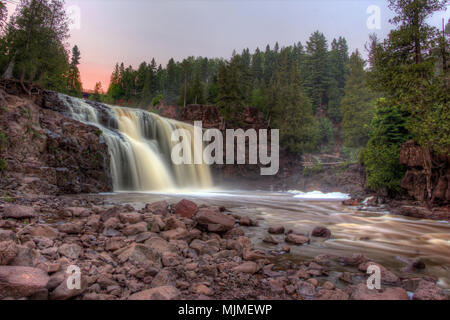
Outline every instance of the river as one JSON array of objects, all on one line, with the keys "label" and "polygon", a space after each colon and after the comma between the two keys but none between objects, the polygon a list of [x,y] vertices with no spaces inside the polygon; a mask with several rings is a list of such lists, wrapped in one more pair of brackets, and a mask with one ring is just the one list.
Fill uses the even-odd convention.
[{"label": "river", "polygon": [[[149,203],[164,200],[172,204],[184,198],[200,204],[224,206],[234,214],[251,217],[259,222],[257,227],[244,227],[246,235],[251,239],[255,247],[269,252],[277,249],[276,245],[267,244],[262,241],[266,235],[269,226],[278,225],[309,235],[315,226],[325,226],[332,231],[331,239],[312,238],[311,244],[302,246],[291,246],[291,253],[280,256],[280,259],[289,259],[294,260],[311,259],[320,254],[332,254],[342,256],[349,256],[354,253],[360,253],[387,267],[400,275],[405,265],[405,260],[420,257],[426,263],[426,268],[415,275],[428,275],[437,278],[440,286],[448,290],[450,289],[450,224],[446,221],[423,220],[393,215],[381,209],[348,207],[342,205],[343,195],[338,193],[332,194],[288,192],[247,191],[239,190],[229,191],[215,190],[195,192],[181,191],[171,193],[153,192],[131,193],[115,193],[96,195],[108,203],[121,204],[130,204],[139,209]],[[339,272],[346,268],[337,266]],[[279,250],[283,242],[278,247]]]}]

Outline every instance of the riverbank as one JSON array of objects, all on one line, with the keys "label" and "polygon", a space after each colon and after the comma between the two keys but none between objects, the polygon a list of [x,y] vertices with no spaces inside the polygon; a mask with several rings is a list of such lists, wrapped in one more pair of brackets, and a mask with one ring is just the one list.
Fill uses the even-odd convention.
[{"label": "riverbank", "polygon": [[[164,200],[145,204],[140,208],[127,204],[118,205],[95,197],[46,197],[24,200],[19,204],[2,203],[0,226],[0,286],[1,298],[110,300],[123,299],[328,299],[447,299],[445,292],[437,285],[438,279],[426,275],[418,276],[417,272],[427,267],[421,259],[412,259],[405,262],[405,270],[399,274],[361,254],[320,254],[311,259],[296,258],[291,253],[318,244],[333,236],[328,228],[318,225],[307,233],[291,230],[289,225],[265,225],[263,221],[236,211],[229,211],[222,206],[216,207],[184,200],[170,204]],[[382,290],[368,290],[366,268],[372,264],[377,264],[381,270]],[[81,286],[79,290],[70,290],[67,286],[67,268],[71,265],[79,266],[81,273]],[[255,247],[252,232],[264,225],[264,242],[269,246],[267,250]]]}]

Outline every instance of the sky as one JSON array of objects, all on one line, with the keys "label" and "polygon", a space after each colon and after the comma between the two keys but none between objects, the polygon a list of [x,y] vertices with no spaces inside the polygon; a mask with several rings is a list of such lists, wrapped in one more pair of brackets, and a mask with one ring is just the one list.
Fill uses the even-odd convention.
[{"label": "sky", "polygon": [[[274,45],[277,40],[281,47],[301,41],[304,45],[311,34],[317,30],[323,32],[329,41],[340,36],[346,37],[351,52],[358,48],[365,56],[364,45],[368,40],[369,34],[375,33],[381,38],[385,38],[392,26],[388,21],[393,15],[387,6],[387,0],[128,0],[66,0],[67,9],[73,21],[69,46],[77,44],[81,52],[80,72],[84,89],[93,89],[96,82],[100,81],[106,91],[109,84],[110,75],[117,61],[136,67],[143,61],[149,62],[153,57],[160,64],[165,66],[170,58],[181,60],[189,56],[218,57],[229,58],[234,50],[238,52],[248,47],[252,53],[256,47],[264,49],[267,44]],[[450,17],[450,10],[432,16],[429,23],[436,26],[441,26],[443,17],[446,22]],[[9,3],[12,12],[15,4]]]}]

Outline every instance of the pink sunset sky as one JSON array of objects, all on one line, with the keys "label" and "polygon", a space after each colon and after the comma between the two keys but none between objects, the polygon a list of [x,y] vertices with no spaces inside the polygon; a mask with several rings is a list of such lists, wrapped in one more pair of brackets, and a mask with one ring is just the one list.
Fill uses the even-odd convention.
[{"label": "pink sunset sky", "polygon": [[[79,13],[79,25],[75,24],[76,28],[72,28],[68,46],[78,45],[81,52],[81,61],[80,70],[84,89],[93,89],[96,82],[101,81],[104,91],[108,88],[111,73],[117,61],[136,67],[143,61],[149,62],[152,58],[164,66],[171,57],[178,61],[189,56],[219,57],[228,58],[234,49],[238,52],[248,47],[252,53],[256,47],[264,49],[267,44],[274,45],[277,40],[280,46],[290,45],[300,40],[304,45],[312,32],[318,30],[323,32],[329,41],[336,37],[343,36],[347,39],[351,51],[358,49],[364,54],[364,46],[370,33],[375,33],[383,39],[392,27],[388,21],[392,16],[385,0],[241,0],[132,0],[128,1],[110,0],[67,0],[65,5]],[[374,5],[380,9],[380,29],[368,29],[367,21],[371,15],[367,10]],[[442,19],[449,20],[449,11],[434,15],[430,22],[434,26],[442,26]],[[14,11],[16,0],[7,0],[10,13]]]}]

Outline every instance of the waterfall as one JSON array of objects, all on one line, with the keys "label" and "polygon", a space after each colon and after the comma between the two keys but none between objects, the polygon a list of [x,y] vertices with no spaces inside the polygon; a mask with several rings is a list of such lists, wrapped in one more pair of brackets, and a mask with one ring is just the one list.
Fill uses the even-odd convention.
[{"label": "waterfall", "polygon": [[[68,111],[67,115],[78,121],[98,127],[101,131],[109,150],[111,161],[110,165],[114,191],[137,191],[170,190],[181,188],[206,188],[212,186],[212,180],[209,168],[206,164],[176,165],[171,162],[171,148],[178,142],[171,142],[171,133],[178,128],[190,131],[193,137],[194,127],[185,123],[161,117],[156,114],[137,109],[99,104],[92,104],[80,99],[60,94],[60,98],[64,103]],[[194,160],[194,151],[193,144],[190,149]]]}]

